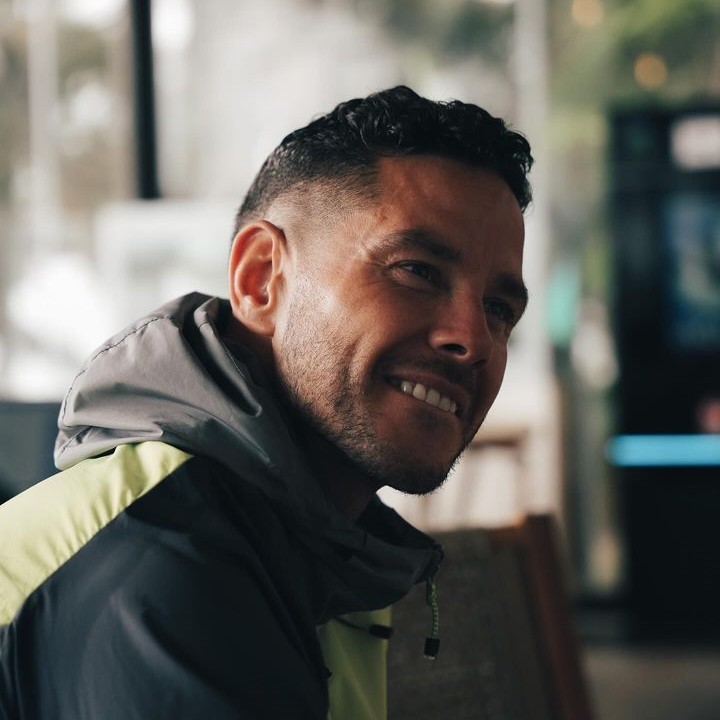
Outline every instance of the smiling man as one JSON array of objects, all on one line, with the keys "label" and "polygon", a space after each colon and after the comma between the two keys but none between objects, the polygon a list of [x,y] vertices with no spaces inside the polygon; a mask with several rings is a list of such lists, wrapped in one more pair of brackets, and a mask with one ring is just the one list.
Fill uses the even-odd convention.
[{"label": "smiling man", "polygon": [[[111,339],[94,354],[74,381],[61,409],[56,461],[62,472],[0,507],[0,716],[3,720],[159,718],[382,718],[385,713],[386,608],[419,582],[428,582],[431,597],[442,550],[376,499],[376,490],[387,485],[409,493],[427,493],[439,486],[486,416],[503,381],[509,337],[528,301],[522,278],[523,213],[531,198],[526,176],[532,162],[525,139],[473,104],[431,102],[403,86],[345,103],[285,138],[263,165],[238,214],[229,265],[229,301],[195,294],[171,302]],[[435,621],[427,652],[437,650]]]}]

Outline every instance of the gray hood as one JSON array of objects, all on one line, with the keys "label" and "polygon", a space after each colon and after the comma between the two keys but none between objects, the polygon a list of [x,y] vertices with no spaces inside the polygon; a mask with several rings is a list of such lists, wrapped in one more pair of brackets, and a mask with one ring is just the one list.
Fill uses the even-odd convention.
[{"label": "gray hood", "polygon": [[108,452],[120,444],[152,440],[165,442],[194,454],[209,456],[230,468],[241,472],[243,477],[261,485],[267,494],[292,504],[299,510],[325,502],[317,485],[313,482],[274,400],[257,367],[250,373],[253,358],[236,346],[233,353],[219,337],[220,312],[229,311],[227,301],[192,293],[165,305],[114,336],[94,352],[74,380],[61,406],[54,462],[61,471],[82,460]]},{"label": "gray hood", "polygon": [[[193,293],[168,303],[107,341],[91,357],[74,380],[61,406],[55,456],[57,468],[65,469],[85,459],[103,454],[122,444],[153,440],[165,442],[194,454],[208,456],[232,470],[240,481],[256,485],[299,529],[303,539],[316,555],[324,559],[341,597],[325,614],[352,609],[368,609],[393,602],[406,593],[413,584],[434,574],[442,555],[437,545],[376,499],[356,525],[349,522],[329,504],[292,436],[282,412],[252,356],[243,347],[228,347],[219,336],[220,317],[229,311],[228,301]],[[364,583],[369,586],[358,608],[358,587]]]}]

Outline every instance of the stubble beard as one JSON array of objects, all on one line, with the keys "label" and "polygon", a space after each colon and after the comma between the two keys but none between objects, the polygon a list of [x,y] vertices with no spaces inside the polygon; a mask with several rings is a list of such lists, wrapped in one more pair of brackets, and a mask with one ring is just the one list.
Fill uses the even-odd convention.
[{"label": "stubble beard", "polygon": [[[350,376],[352,354],[321,331],[316,330],[313,337],[304,337],[298,327],[304,322],[295,314],[286,338],[283,355],[278,361],[278,381],[283,397],[300,423],[305,423],[326,440],[336,447],[355,468],[360,470],[377,487],[388,486],[409,494],[422,495],[430,493],[440,487],[458,461],[467,444],[447,463],[431,462],[421,457],[422,447],[412,456],[393,443],[378,436],[375,416],[364,400],[365,395],[360,382]],[[429,429],[436,425],[432,409],[417,408]]]}]

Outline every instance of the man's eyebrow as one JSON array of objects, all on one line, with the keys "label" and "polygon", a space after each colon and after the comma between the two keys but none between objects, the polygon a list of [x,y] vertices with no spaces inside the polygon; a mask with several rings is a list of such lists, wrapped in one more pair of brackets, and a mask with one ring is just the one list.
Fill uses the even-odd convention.
[{"label": "man's eyebrow", "polygon": [[407,229],[397,231],[384,236],[381,241],[381,246],[391,249],[401,249],[422,250],[440,259],[454,263],[458,263],[462,260],[460,251],[438,240],[433,234],[421,229]]},{"label": "man's eyebrow", "polygon": [[[408,249],[425,251],[438,258],[458,265],[462,259],[460,251],[438,240],[433,234],[421,229],[407,229],[390,233],[382,238],[380,246],[390,249]],[[494,282],[499,291],[521,304],[521,313],[525,310],[529,302],[529,295],[528,290],[522,279],[513,274],[503,272]]]}]

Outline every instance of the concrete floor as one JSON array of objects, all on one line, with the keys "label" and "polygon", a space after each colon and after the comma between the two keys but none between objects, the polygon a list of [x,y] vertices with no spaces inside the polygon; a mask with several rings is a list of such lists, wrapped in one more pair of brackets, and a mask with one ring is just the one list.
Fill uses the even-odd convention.
[{"label": "concrete floor", "polygon": [[584,663],[597,720],[720,720],[720,650],[693,650],[669,648],[641,648],[619,645],[586,645],[584,649]]}]

